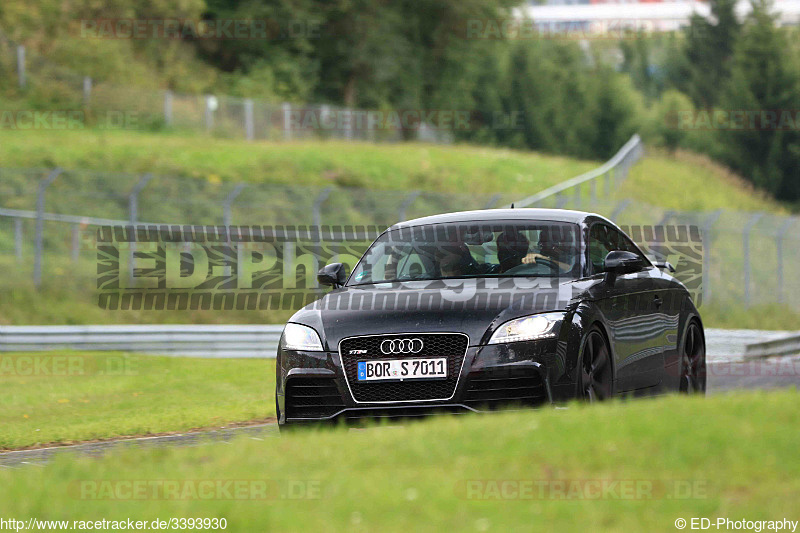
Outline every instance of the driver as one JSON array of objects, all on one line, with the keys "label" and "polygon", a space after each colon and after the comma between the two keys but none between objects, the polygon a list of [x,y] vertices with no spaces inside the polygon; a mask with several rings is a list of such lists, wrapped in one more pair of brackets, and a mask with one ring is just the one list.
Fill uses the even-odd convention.
[{"label": "driver", "polygon": [[538,247],[540,253],[532,253],[523,258],[522,262],[526,264],[536,264],[538,260],[543,262],[548,262],[557,266],[561,275],[571,271],[575,263],[575,252],[570,233],[559,235],[552,234],[559,230],[549,229],[543,229],[540,233],[539,238]]}]

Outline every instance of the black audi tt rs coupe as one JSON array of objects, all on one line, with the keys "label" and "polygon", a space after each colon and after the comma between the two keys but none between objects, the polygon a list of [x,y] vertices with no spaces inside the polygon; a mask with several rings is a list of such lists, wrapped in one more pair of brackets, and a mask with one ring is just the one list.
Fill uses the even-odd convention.
[{"label": "black audi tt rs coupe", "polygon": [[276,403],[280,426],[311,422],[414,417],[437,413],[461,413],[558,404],[575,398],[594,402],[617,396],[638,396],[670,391],[705,393],[705,348],[702,321],[687,289],[672,276],[669,263],[653,264],[638,246],[613,223],[599,215],[575,211],[539,209],[494,209],[432,216],[396,224],[378,236],[348,275],[348,266],[336,262],[319,270],[318,281],[334,290],[294,314],[284,328],[277,354]]}]

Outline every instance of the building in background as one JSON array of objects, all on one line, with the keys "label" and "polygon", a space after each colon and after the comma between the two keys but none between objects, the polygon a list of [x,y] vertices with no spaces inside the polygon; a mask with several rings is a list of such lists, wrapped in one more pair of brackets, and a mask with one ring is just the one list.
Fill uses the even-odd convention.
[{"label": "building in background", "polygon": [[[598,34],[623,31],[627,29],[635,31],[672,31],[687,25],[691,16],[696,13],[706,17],[710,15],[710,4],[706,1],[693,0],[679,1],[647,0],[544,0],[540,2],[533,0],[517,11],[518,16],[532,19],[537,29],[543,32],[561,33],[568,32],[580,32],[590,34]],[[800,0],[775,0],[773,8],[779,15],[779,23],[783,25],[800,25]],[[737,13],[743,19],[751,9],[750,0],[740,0],[737,6]]]}]

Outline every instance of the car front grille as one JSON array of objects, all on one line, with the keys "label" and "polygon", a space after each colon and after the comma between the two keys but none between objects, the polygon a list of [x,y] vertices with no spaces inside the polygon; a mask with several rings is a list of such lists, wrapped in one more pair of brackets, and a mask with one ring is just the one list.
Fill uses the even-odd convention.
[{"label": "car front grille", "polygon": [[343,401],[335,382],[333,378],[315,378],[297,377],[287,380],[285,396],[285,409],[287,418],[322,418],[329,417],[344,409]]},{"label": "car front grille", "polygon": [[493,410],[501,408],[528,407],[539,405],[547,401],[547,394],[545,386],[538,372],[532,369],[496,369],[496,370],[472,372],[468,377],[467,388],[463,403],[477,410]]},{"label": "car front grille", "polygon": [[[401,402],[431,400],[446,400],[453,397],[469,342],[468,336],[461,334],[448,334],[442,333],[428,334],[419,333],[415,334],[399,334],[353,337],[342,340],[339,346],[340,355],[347,381],[355,401],[363,403],[384,402]],[[401,359],[410,357],[446,357],[448,362],[447,379],[373,382],[357,382],[357,363],[364,360]],[[408,340],[420,339],[424,342],[422,350],[413,354],[383,354],[380,347],[384,340]],[[362,352],[353,354],[354,349]]]}]

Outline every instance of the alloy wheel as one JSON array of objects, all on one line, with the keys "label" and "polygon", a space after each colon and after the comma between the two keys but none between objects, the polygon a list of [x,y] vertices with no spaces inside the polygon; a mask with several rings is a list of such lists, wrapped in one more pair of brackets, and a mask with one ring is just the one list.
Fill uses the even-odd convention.
[{"label": "alloy wheel", "polygon": [[681,360],[681,369],[680,392],[688,394],[704,394],[706,390],[706,365],[705,348],[702,336],[696,323],[693,322],[689,324]]},{"label": "alloy wheel", "polygon": [[580,391],[584,399],[590,402],[602,401],[611,397],[612,391],[612,370],[610,358],[610,352],[604,337],[597,329],[590,331],[586,339],[581,357]]}]

